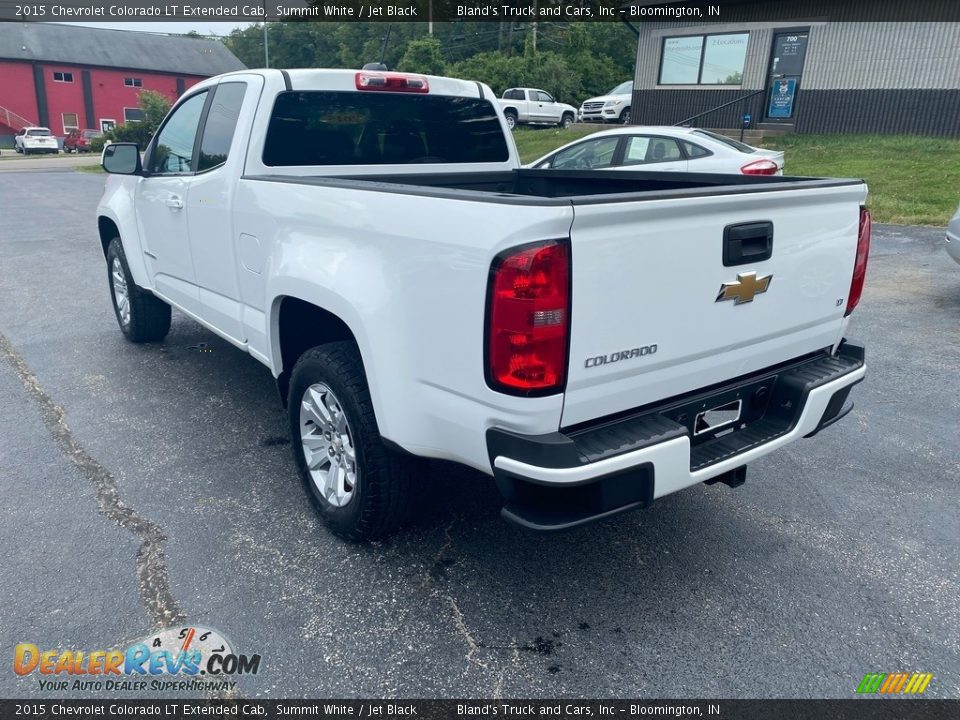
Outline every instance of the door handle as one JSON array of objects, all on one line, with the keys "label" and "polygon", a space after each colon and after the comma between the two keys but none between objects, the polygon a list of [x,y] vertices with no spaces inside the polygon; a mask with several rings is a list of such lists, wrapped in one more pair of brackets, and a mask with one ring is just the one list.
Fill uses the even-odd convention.
[{"label": "door handle", "polygon": [[170,195],[166,201],[167,208],[175,209],[179,209],[183,208],[183,199],[176,195]]},{"label": "door handle", "polygon": [[772,222],[768,221],[751,222],[729,225],[724,228],[723,239],[723,266],[729,267],[747,264],[753,264],[770,259],[772,255],[774,236],[774,227]]}]

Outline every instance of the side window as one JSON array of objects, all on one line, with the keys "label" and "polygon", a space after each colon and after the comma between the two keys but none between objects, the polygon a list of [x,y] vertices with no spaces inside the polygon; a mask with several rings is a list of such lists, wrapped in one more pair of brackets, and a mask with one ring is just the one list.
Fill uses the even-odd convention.
[{"label": "side window", "polygon": [[674,161],[683,159],[679,146],[676,140],[672,138],[652,138],[650,144],[647,155],[647,162],[663,162]]},{"label": "side window", "polygon": [[636,164],[646,162],[647,155],[649,148],[651,138],[647,136],[632,136],[627,139],[626,148],[622,163],[624,165]]},{"label": "side window", "polygon": [[246,90],[246,83],[230,82],[218,85],[209,109],[202,136],[197,172],[214,168],[226,162]]},{"label": "side window", "polygon": [[180,105],[162,128],[153,149],[148,169],[149,173],[173,174],[190,172],[197,131],[207,95],[205,91],[192,96]]},{"label": "side window", "polygon": [[552,103],[554,100],[550,95],[544,92],[539,91],[535,93],[535,99],[540,102]]},{"label": "side window", "polygon": [[512,89],[505,92],[502,99],[513,100],[524,100],[524,94],[522,90]]},{"label": "side window", "polygon": [[552,164],[553,169],[597,169],[610,167],[620,138],[610,137],[587,141],[561,151],[554,156]]},{"label": "side window", "polygon": [[709,150],[688,141],[681,141],[688,158],[693,159],[706,157],[712,154]]}]

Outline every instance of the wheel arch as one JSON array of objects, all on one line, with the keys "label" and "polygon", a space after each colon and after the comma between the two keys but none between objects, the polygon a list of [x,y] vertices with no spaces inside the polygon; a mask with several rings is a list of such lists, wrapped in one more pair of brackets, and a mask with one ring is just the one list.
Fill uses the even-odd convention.
[{"label": "wheel arch", "polygon": [[98,217],[98,231],[103,253],[104,259],[106,259],[110,242],[117,237],[121,237],[118,226],[111,218],[102,215]]},{"label": "wheel arch", "polygon": [[314,302],[292,294],[283,294],[275,297],[271,305],[270,325],[272,353],[272,362],[277,374],[276,380],[282,403],[287,406],[290,376],[295,363],[304,352],[315,346],[338,341],[350,341],[357,347],[368,384],[372,387],[372,381],[366,368],[364,348],[350,324],[342,317],[343,313],[334,312]]}]

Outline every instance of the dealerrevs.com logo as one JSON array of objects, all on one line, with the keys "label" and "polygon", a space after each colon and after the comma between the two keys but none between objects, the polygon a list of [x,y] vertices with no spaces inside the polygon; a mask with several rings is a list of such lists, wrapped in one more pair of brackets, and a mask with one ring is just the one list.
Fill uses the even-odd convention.
[{"label": "dealerrevs.com logo", "polygon": [[193,626],[166,629],[135,642],[124,649],[104,650],[44,650],[34,643],[20,643],[14,648],[13,670],[20,677],[35,676],[42,691],[137,691],[141,690],[160,691],[182,690],[189,691],[230,691],[237,685],[234,676],[258,674],[262,657],[258,654],[238,654],[220,633],[208,628]]}]

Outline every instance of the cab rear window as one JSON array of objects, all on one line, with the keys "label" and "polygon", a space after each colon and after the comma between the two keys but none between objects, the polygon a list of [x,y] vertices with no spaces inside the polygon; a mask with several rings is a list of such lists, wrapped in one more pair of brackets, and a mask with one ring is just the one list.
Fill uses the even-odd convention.
[{"label": "cab rear window", "polygon": [[497,109],[488,101],[480,98],[386,93],[315,91],[292,91],[278,94],[272,113],[264,146],[263,161],[266,166],[364,165],[442,163],[481,163],[504,162],[510,157]]}]

